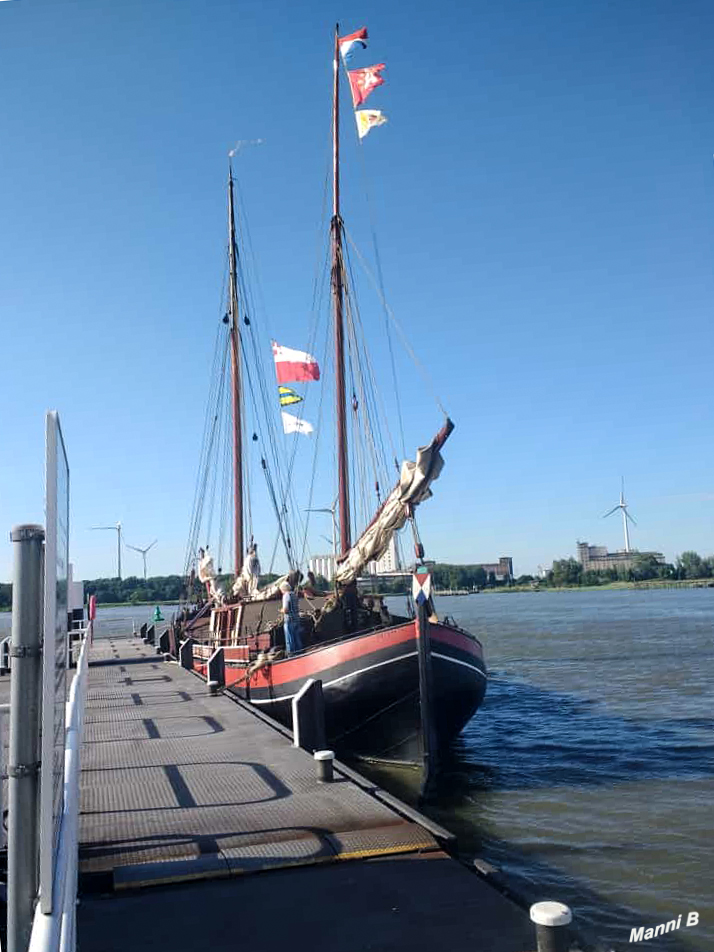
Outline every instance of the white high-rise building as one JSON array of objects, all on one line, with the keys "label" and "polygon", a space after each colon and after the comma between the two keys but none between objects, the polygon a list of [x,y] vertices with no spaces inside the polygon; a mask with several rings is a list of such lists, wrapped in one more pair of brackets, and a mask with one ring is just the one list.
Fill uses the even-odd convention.
[{"label": "white high-rise building", "polygon": [[335,574],[335,556],[331,554],[329,555],[318,555],[311,557],[308,561],[308,569],[313,572],[316,577],[321,576],[331,583]]},{"label": "white high-rise building", "polygon": [[393,573],[399,570],[399,567],[396,548],[396,537],[392,536],[387,549],[380,559],[369,563],[368,570],[370,574],[380,575]]}]

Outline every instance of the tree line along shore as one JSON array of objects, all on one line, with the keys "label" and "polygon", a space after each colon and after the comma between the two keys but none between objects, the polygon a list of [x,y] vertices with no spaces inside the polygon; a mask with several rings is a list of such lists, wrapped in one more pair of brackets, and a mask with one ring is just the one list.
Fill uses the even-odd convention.
[{"label": "tree line along shore", "polygon": [[[714,585],[714,556],[703,557],[691,550],[677,557],[674,563],[659,564],[652,556],[633,554],[633,565],[598,571],[583,571],[583,565],[573,558],[554,561],[552,567],[541,578],[526,574],[510,580],[498,580],[493,573],[487,573],[481,565],[437,563],[429,566],[435,591],[524,591],[536,589],[649,587],[654,588],[677,586],[685,587]],[[179,601],[188,595],[185,579],[177,574],[141,579],[136,577],[95,579],[84,582],[85,596],[94,595],[99,605],[165,604]],[[403,578],[382,578],[376,575],[373,579],[373,589],[384,594],[403,594],[408,587]],[[0,583],[0,610],[10,610],[12,601],[12,583]],[[329,590],[331,586],[326,579],[319,577],[315,580],[319,589]],[[265,574],[260,579],[261,586],[279,578],[274,574]],[[232,582],[232,576],[222,576],[220,580],[228,591]]]}]

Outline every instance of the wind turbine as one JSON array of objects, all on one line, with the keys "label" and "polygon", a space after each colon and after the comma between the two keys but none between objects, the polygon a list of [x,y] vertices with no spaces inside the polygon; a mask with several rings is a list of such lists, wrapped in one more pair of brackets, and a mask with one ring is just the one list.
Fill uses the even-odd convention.
[{"label": "wind turbine", "polygon": [[121,549],[122,529],[121,522],[117,522],[116,525],[109,526],[89,527],[93,530],[110,530],[117,531],[117,547],[118,569],[118,577],[121,582],[122,577],[121,568]]},{"label": "wind turbine", "polygon": [[627,520],[629,519],[635,526],[637,524],[633,517],[627,512],[627,505],[624,498],[624,477],[623,477],[619,503],[605,514],[604,513],[603,519],[616,512],[619,508],[622,512],[625,546],[625,552],[630,553],[630,544]]},{"label": "wind turbine", "polygon": [[146,555],[149,550],[156,544],[158,540],[156,538],[148,547],[144,548],[138,547],[125,543],[127,547],[141,553],[143,557],[144,573],[144,581],[147,577],[147,570]]}]

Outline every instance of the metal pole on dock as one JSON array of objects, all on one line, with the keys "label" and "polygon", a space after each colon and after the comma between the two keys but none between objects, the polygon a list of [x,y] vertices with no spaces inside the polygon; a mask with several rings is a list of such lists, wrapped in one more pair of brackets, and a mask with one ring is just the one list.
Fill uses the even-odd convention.
[{"label": "metal pole on dock", "polygon": [[423,768],[423,772],[420,796],[421,801],[427,800],[431,795],[437,770],[435,732],[434,728],[432,699],[433,689],[429,627],[430,596],[431,576],[427,571],[417,569],[413,578],[413,595],[416,606],[416,618],[419,679]]},{"label": "metal pole on dock", "polygon": [[7,939],[9,952],[27,952],[38,888],[38,846],[40,731],[42,662],[41,652],[43,556],[44,529],[37,525],[21,525],[13,528],[10,540],[15,543],[12,615],[10,733],[8,767],[8,788],[9,794]]}]

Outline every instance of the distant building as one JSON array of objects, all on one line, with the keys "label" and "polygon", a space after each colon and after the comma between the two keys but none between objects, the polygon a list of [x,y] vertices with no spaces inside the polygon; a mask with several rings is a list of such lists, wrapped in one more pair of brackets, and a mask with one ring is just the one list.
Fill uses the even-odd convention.
[{"label": "distant building", "polygon": [[393,574],[398,571],[400,567],[397,552],[395,536],[392,536],[387,549],[379,560],[373,561],[368,564],[368,574],[375,575]]},{"label": "distant building", "polygon": [[[364,574],[371,575],[391,575],[400,570],[399,560],[395,538],[393,536],[386,551],[380,559],[368,563]],[[317,576],[321,576],[331,583],[335,574],[335,558],[333,554],[312,556],[308,561],[308,569]]]},{"label": "distant building", "polygon": [[497,581],[510,581],[514,579],[512,557],[500,557],[498,563],[485,563],[477,564],[477,566],[483,569],[486,573],[487,577],[493,573]]},{"label": "distant building", "polygon": [[591,546],[586,542],[577,541],[578,561],[583,565],[583,571],[598,571],[621,567],[627,569],[633,567],[638,559],[644,557],[653,558],[660,564],[665,564],[665,558],[663,554],[658,552],[639,552],[634,550],[627,552],[622,550],[611,553],[603,546]]},{"label": "distant building", "polygon": [[311,557],[308,561],[308,569],[313,572],[315,576],[321,576],[331,583],[335,574],[335,556],[331,554],[329,555],[319,555]]}]

